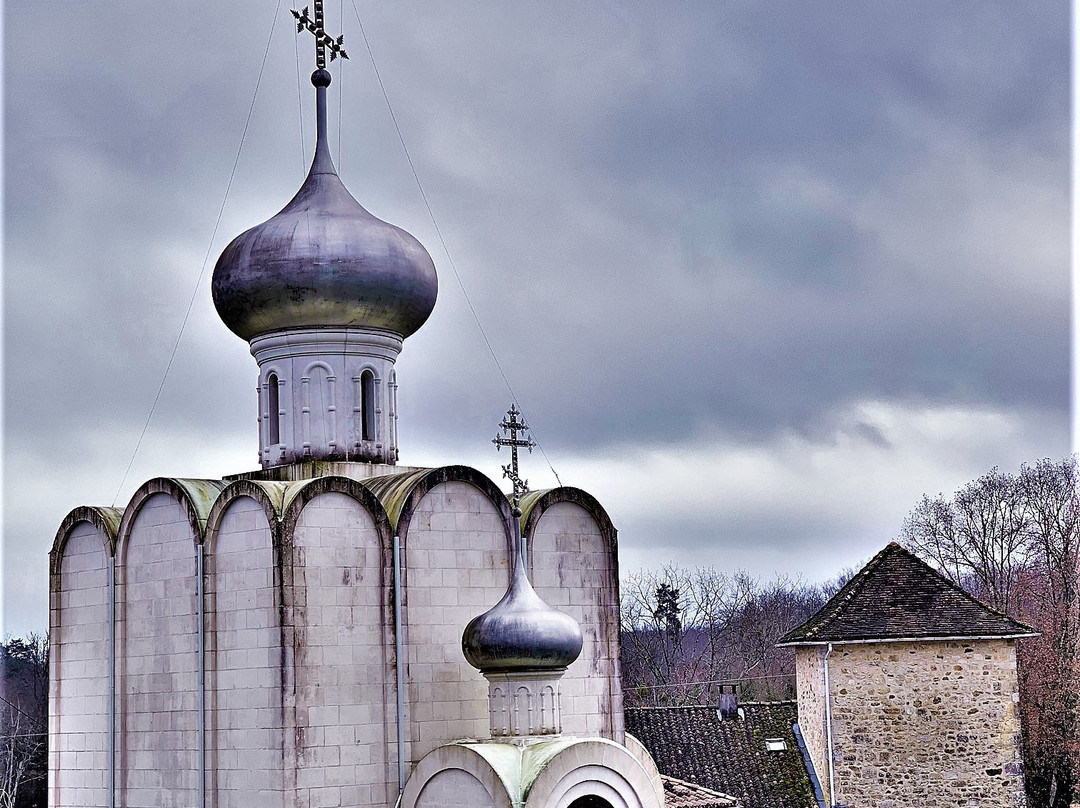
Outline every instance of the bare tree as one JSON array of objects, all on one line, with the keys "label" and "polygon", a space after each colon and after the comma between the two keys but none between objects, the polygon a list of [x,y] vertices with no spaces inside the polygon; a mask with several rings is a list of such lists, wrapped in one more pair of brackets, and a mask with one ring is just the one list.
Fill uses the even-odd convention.
[{"label": "bare tree", "polygon": [[1075,456],[1058,463],[1043,459],[1033,466],[1022,466],[1018,479],[1027,510],[1027,534],[1030,565],[1024,586],[1027,617],[1044,633],[1039,637],[1026,643],[1021,658],[1021,709],[1025,727],[1024,748],[1028,789],[1037,805],[1070,805],[1077,795],[1080,775],[1080,601],[1080,477]]},{"label": "bare tree", "polygon": [[14,808],[24,800],[19,800],[21,792],[25,792],[27,785],[41,778],[39,761],[46,746],[46,732],[14,707],[4,704],[0,720],[3,734],[0,738],[0,808]]},{"label": "bare tree", "polygon": [[18,638],[10,639],[0,645],[2,688],[0,695],[0,808],[44,808],[46,800],[47,751],[48,669],[48,636],[31,633],[26,639]]},{"label": "bare tree", "polygon": [[934,499],[925,496],[904,522],[901,535],[903,543],[917,553],[929,559],[954,580],[964,585],[995,609],[1008,613],[1013,608],[1019,573],[1028,563],[1027,511],[1021,489],[1015,477],[995,469],[963,487],[948,501],[940,494]]},{"label": "bare tree", "polygon": [[627,577],[622,590],[624,695],[628,705],[651,706],[700,703],[712,699],[720,682],[739,683],[745,698],[789,698],[794,692],[793,654],[788,649],[777,649],[774,644],[782,634],[804,620],[824,602],[819,589],[781,576],[766,585],[739,570],[730,575],[710,567],[687,569],[670,566],[658,572],[644,571]]},{"label": "bare tree", "polygon": [[991,607],[1037,626],[1042,636],[1021,642],[1018,649],[1025,774],[1030,804],[1050,808],[1067,808],[1080,793],[1080,570],[1080,476],[1076,456],[1058,462],[1043,459],[1011,476],[996,469],[960,489],[952,499],[923,497],[903,525],[902,542]]},{"label": "bare tree", "polygon": [[623,659],[624,683],[629,683],[631,701],[638,700],[664,704],[675,695],[668,686],[675,681],[683,681],[693,663],[685,635],[688,628],[697,624],[700,620],[687,596],[691,589],[691,572],[675,566],[669,566],[658,572],[644,572],[630,577],[624,582],[621,603],[623,627]]}]

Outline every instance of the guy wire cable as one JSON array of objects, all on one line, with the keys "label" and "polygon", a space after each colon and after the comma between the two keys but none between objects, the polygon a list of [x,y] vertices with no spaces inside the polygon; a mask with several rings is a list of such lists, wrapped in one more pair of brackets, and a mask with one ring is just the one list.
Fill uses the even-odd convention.
[{"label": "guy wire cable", "polygon": [[[524,411],[520,404],[507,375],[482,324],[463,282],[435,216],[427,195],[422,185],[404,138],[372,51],[369,40],[357,9],[355,0],[350,0],[376,77],[405,156],[439,240],[460,289],[485,344],[505,384],[513,402],[524,417]],[[529,424],[533,439],[553,474],[558,484],[562,486],[561,481],[540,441],[535,429]]]},{"label": "guy wire cable", "polygon": [[282,0],[278,0],[274,13],[273,21],[260,66],[257,79],[238,148],[233,163],[222,202],[218,212],[199,275],[186,309],[182,323],[168,360],[160,383],[128,464],[111,504],[114,508],[133,465],[161,396],[189,318],[206,270],[209,259],[235,175],[239,159],[247,134],[268,54]]}]

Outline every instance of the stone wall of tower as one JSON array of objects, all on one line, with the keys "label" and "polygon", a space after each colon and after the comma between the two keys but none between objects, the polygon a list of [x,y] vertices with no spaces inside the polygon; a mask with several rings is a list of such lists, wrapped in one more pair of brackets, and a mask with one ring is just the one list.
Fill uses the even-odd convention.
[{"label": "stone wall of tower", "polygon": [[[1025,805],[1019,743],[1018,688],[1013,640],[949,642],[900,642],[836,645],[829,661],[832,704],[833,752],[837,804],[856,808],[922,808],[929,805],[959,804],[973,808],[998,808]],[[799,648],[798,656],[800,726],[805,730],[824,715],[821,693],[811,682],[820,674],[815,648]],[[827,770],[822,766],[817,773],[828,791]]]},{"label": "stone wall of tower", "polygon": [[798,711],[798,723],[811,761],[823,791],[827,796],[829,792],[828,761],[828,744],[826,724],[824,668],[827,647],[817,646],[805,646],[796,648],[796,668]]}]

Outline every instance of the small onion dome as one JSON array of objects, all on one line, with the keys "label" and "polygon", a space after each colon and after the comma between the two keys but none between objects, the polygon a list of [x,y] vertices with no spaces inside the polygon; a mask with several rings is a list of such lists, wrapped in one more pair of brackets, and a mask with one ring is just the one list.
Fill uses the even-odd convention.
[{"label": "small onion dome", "polygon": [[351,196],[339,177],[322,136],[308,176],[294,198],[277,215],[237,236],[226,248],[215,266],[212,289],[216,309],[227,327],[245,340],[268,332],[311,327],[354,327],[384,329],[406,338],[422,326],[430,314],[437,298],[438,282],[432,259],[420,242],[404,230],[374,217]]},{"label": "small onion dome", "polygon": [[581,629],[573,618],[550,607],[533,590],[519,562],[516,566],[510,587],[498,604],[469,623],[463,632],[462,649],[467,662],[484,673],[549,669],[562,671],[578,658],[582,648]]}]

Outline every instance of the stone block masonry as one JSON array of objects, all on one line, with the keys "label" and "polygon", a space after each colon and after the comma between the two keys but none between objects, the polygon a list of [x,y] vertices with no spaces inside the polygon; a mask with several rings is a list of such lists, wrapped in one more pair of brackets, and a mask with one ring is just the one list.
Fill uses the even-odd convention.
[{"label": "stone block masonry", "polygon": [[[971,808],[1000,808],[1025,805],[1021,766],[1015,640],[1004,639],[971,641],[887,642],[836,645],[829,659],[836,803],[853,808],[920,808],[949,805]],[[826,793],[828,785],[823,699],[824,649],[812,646],[797,649],[800,720],[811,756]]]},{"label": "stone block masonry", "polygon": [[[426,470],[341,462],[320,471],[312,464],[247,474],[230,481],[155,479],[141,487],[125,510],[76,508],[59,530],[52,552],[51,631],[50,804],[65,808],[107,805],[109,743],[115,742],[116,804],[134,808],[197,805],[203,792],[208,806],[289,806],[393,806],[398,798],[392,544],[395,533],[402,542],[405,740],[404,759],[410,771],[427,752],[448,742],[488,736],[488,682],[462,658],[461,635],[466,623],[498,602],[508,586],[511,554],[509,503],[493,482],[465,466]],[[555,489],[529,506],[537,587],[580,622],[588,638],[584,653],[565,676],[564,732],[621,740],[615,531],[594,499],[575,489]],[[109,735],[109,569],[115,575],[115,730]],[[197,575],[198,548],[202,547],[203,577]]]}]

